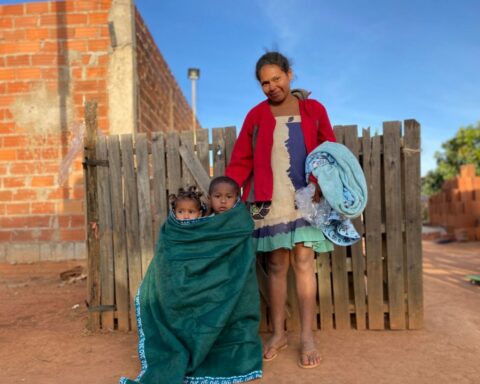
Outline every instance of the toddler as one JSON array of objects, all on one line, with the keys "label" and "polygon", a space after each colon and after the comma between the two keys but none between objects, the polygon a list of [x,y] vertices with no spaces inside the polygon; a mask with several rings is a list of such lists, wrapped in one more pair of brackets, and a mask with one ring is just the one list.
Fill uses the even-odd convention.
[{"label": "toddler", "polygon": [[238,185],[234,180],[227,176],[220,176],[213,179],[210,184],[208,194],[209,192],[209,199],[211,207],[211,211],[215,214],[220,214],[234,207],[238,200],[240,195],[240,189]]},{"label": "toddler", "polygon": [[177,194],[172,194],[169,196],[169,200],[171,208],[177,220],[181,221],[195,219],[203,216],[205,209],[203,204],[201,200],[202,193],[196,190],[196,186],[191,186],[186,189],[180,187]]}]

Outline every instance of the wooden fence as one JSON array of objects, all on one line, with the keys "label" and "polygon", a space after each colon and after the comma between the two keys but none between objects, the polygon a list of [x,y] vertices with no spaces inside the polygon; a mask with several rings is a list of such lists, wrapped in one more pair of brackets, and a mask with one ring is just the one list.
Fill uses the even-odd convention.
[{"label": "wooden fence", "polygon": [[[149,141],[145,134],[88,138],[85,143],[85,159],[88,232],[89,268],[88,290],[91,328],[130,330],[136,327],[133,300],[138,286],[152,258],[156,237],[168,211],[167,196],[182,186],[194,184],[205,189],[209,182],[210,162],[213,161],[213,177],[224,173],[235,139],[235,127],[212,129],[212,143],[208,142],[208,130],[197,130],[196,158],[193,149],[192,133],[154,133]],[[315,261],[318,281],[318,299],[316,329],[417,329],[423,326],[423,309],[420,186],[420,128],[415,120],[407,120],[404,124],[404,137],[401,136],[401,122],[384,122],[383,135],[370,136],[369,130],[363,130],[363,136],[357,137],[357,126],[334,127],[337,140],[349,147],[360,160],[368,182],[369,202],[363,215],[353,223],[364,238],[352,247],[336,247],[332,253],[318,254]],[[292,273],[289,277],[287,328],[294,329],[300,327]],[[267,303],[262,299],[262,330],[268,330]],[[258,267],[258,273],[263,297],[265,273]]]}]

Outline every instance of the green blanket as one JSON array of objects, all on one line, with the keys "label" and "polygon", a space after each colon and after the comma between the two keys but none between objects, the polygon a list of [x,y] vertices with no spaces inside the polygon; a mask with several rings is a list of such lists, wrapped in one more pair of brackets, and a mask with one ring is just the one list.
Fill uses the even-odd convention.
[{"label": "green blanket", "polygon": [[253,229],[252,219],[242,202],[220,215],[180,223],[171,215],[162,226],[154,257],[137,293],[136,304],[139,344],[138,348],[142,369],[136,380],[121,378],[119,383],[178,384],[219,384],[240,383],[261,377],[262,362],[261,341],[258,334],[259,319],[259,297],[255,269],[255,259],[251,236]]}]

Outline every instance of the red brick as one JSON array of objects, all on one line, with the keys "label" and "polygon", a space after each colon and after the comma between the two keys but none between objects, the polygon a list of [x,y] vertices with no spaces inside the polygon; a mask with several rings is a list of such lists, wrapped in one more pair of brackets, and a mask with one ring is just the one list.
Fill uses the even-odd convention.
[{"label": "red brick", "polygon": [[45,159],[58,159],[59,157],[59,149],[57,148],[52,148],[48,149],[42,150],[42,158]]},{"label": "red brick", "polygon": [[89,13],[88,16],[88,23],[89,25],[96,24],[107,24],[108,22],[108,13],[104,12],[100,12],[102,13]]},{"label": "red brick", "polygon": [[55,214],[56,212],[56,208],[55,203],[51,202],[40,202],[36,203],[32,203],[31,206],[31,213],[34,214]]},{"label": "red brick", "polygon": [[41,151],[38,149],[19,149],[17,152],[17,156],[18,160],[29,160],[40,159],[41,157]]},{"label": "red brick", "polygon": [[6,68],[8,69],[0,68],[0,81],[5,81],[14,80],[15,78],[15,71],[12,69]]},{"label": "red brick", "polygon": [[8,217],[0,219],[0,227],[5,228],[48,228],[51,224],[52,216],[48,216],[44,215],[45,216],[28,216]]},{"label": "red brick", "polygon": [[29,3],[25,4],[26,10],[26,14],[41,14],[48,13],[49,11],[49,3],[47,2],[44,2],[40,3]]},{"label": "red brick", "polygon": [[75,7],[74,6],[75,1],[67,0],[69,1],[64,1],[52,2],[51,5],[51,11],[54,12],[70,12],[74,11]]},{"label": "red brick", "polygon": [[62,42],[62,51],[64,52],[73,50],[83,52],[87,51],[87,41],[83,40],[67,40],[66,42]]},{"label": "red brick", "polygon": [[3,242],[11,241],[11,231],[4,231],[0,230],[0,241]]},{"label": "red brick", "polygon": [[13,28],[13,19],[9,18],[1,17],[0,20],[0,28],[5,29],[9,28]]},{"label": "red brick", "polygon": [[35,200],[36,200],[38,196],[37,191],[33,190],[25,189],[21,189],[17,190],[13,195],[12,200],[18,201]]},{"label": "red brick", "polygon": [[36,28],[32,29],[27,29],[25,32],[26,38],[29,39],[33,40],[37,39],[41,40],[48,39],[50,34],[50,29],[48,28]]},{"label": "red brick", "polygon": [[76,28],[75,29],[75,38],[94,38],[99,37],[99,29],[94,27],[78,27]]},{"label": "red brick", "polygon": [[25,185],[25,178],[21,177],[9,177],[3,179],[5,189],[6,188],[11,188],[24,187]]},{"label": "red brick", "polygon": [[13,161],[17,159],[17,152],[18,151],[9,149],[10,150],[0,150],[0,161]]},{"label": "red brick", "polygon": [[27,93],[30,91],[31,87],[31,82],[16,82],[12,83],[8,83],[7,86],[7,92],[15,94],[16,93]]},{"label": "red brick", "polygon": [[16,163],[11,165],[11,174],[32,174],[35,170],[35,165],[31,163]]},{"label": "red brick", "polygon": [[77,11],[89,11],[96,10],[99,2],[95,0],[76,0],[74,3],[76,12]]},{"label": "red brick", "polygon": [[1,35],[3,35],[3,39],[12,41],[24,40],[26,35],[25,31],[20,29],[18,29],[14,30],[0,31]]},{"label": "red brick", "polygon": [[64,200],[61,208],[61,212],[66,214],[68,213],[79,214],[83,214],[83,201],[79,200]]},{"label": "red brick", "polygon": [[36,26],[38,21],[38,17],[36,16],[25,16],[23,17],[15,18],[14,24],[15,26],[15,28],[30,27]]},{"label": "red brick", "polygon": [[51,42],[45,42],[42,46],[41,52],[44,53],[48,52],[53,53],[58,53],[61,49],[61,47],[59,45],[59,44]]},{"label": "red brick", "polygon": [[70,219],[70,227],[75,228],[75,227],[79,227],[84,228],[85,224],[85,216],[83,215],[72,215]]},{"label": "red brick", "polygon": [[98,82],[94,80],[86,80],[82,81],[77,81],[75,84],[75,90],[80,92],[83,91],[83,92],[90,91],[96,91],[98,88]]},{"label": "red brick", "polygon": [[54,238],[54,236],[57,231],[55,230],[41,230],[36,239],[40,241],[52,241]]},{"label": "red brick", "polygon": [[34,187],[50,187],[54,185],[54,177],[52,176],[33,176],[31,182],[31,186]]},{"label": "red brick", "polygon": [[20,4],[16,5],[2,5],[0,8],[0,14],[3,16],[20,16],[24,14],[24,4]]},{"label": "red brick", "polygon": [[39,51],[41,46],[39,41],[18,41],[20,42],[9,43],[5,44],[6,53],[7,52],[11,54],[20,53],[34,53]]},{"label": "red brick", "polygon": [[7,167],[4,165],[0,165],[0,175],[5,175],[7,170]]},{"label": "red brick", "polygon": [[64,199],[68,198],[69,197],[69,193],[68,188],[59,187],[61,188],[54,189],[49,193],[48,198],[49,200]]},{"label": "red brick", "polygon": [[105,78],[107,74],[107,69],[104,67],[94,67],[92,68],[87,68],[87,78],[91,79],[92,78]]},{"label": "red brick", "polygon": [[37,68],[20,68],[16,70],[16,78],[19,79],[25,79],[32,80],[41,79],[42,77],[42,73],[41,69]]},{"label": "red brick", "polygon": [[31,64],[30,57],[29,55],[17,55],[13,56],[7,56],[6,61],[7,59],[7,66],[24,66],[29,65]]},{"label": "red brick", "polygon": [[60,240],[63,241],[81,241],[85,240],[85,229],[74,229],[70,230],[61,230],[60,233]]},{"label": "red brick", "polygon": [[96,40],[89,40],[88,43],[88,50],[91,51],[108,51],[108,50],[110,46],[110,41],[107,39],[100,39]]},{"label": "red brick", "polygon": [[13,193],[10,191],[0,190],[0,201],[11,201],[12,199]]},{"label": "red brick", "polygon": [[14,97],[10,95],[6,96],[7,95],[0,95],[0,106],[9,107],[15,101],[15,97]]},{"label": "red brick", "polygon": [[18,203],[16,204],[11,204],[6,206],[7,215],[30,214],[30,204],[28,203]]}]

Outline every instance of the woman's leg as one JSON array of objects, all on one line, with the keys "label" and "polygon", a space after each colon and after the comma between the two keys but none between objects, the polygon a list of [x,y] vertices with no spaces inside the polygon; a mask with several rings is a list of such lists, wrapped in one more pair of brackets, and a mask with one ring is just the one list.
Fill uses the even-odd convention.
[{"label": "woman's leg", "polygon": [[296,287],[299,306],[301,325],[301,364],[305,366],[316,366],[320,361],[320,357],[316,348],[312,328],[315,316],[316,296],[316,285],[314,265],[314,253],[313,249],[304,246],[302,242],[295,245],[293,261],[292,263],[295,273]]},{"label": "woman's leg", "polygon": [[289,249],[278,249],[271,252],[268,258],[268,285],[270,305],[270,313],[272,320],[272,326],[273,334],[266,344],[264,355],[265,359],[270,359],[278,352],[278,348],[286,344],[287,342],[285,331],[285,309],[287,293],[287,276],[289,265]]}]

